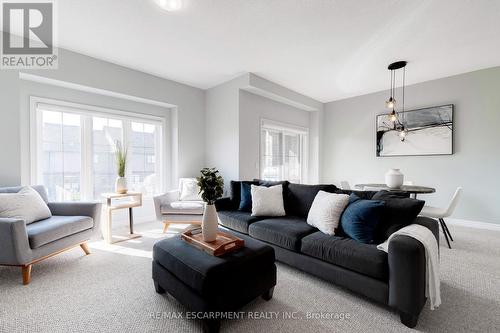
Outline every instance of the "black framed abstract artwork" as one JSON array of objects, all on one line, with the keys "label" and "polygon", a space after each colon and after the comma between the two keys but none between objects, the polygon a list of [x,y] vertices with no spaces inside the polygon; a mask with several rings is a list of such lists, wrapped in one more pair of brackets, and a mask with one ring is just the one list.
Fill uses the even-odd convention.
[{"label": "black framed abstract artwork", "polygon": [[[381,157],[390,156],[407,156],[430,155],[449,155],[453,154],[453,137],[454,125],[453,120],[454,104],[425,108],[397,113],[399,119],[395,122],[390,121],[387,114],[378,115],[376,121],[376,154]],[[406,133],[401,134],[401,128],[404,128]]]}]

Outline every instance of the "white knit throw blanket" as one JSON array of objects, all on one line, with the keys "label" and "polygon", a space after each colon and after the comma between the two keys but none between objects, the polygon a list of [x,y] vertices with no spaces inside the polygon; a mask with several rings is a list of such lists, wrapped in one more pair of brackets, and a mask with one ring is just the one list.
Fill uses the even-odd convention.
[{"label": "white knit throw blanket", "polygon": [[441,304],[440,289],[439,264],[439,258],[438,245],[436,239],[431,231],[426,227],[416,224],[412,224],[401,229],[392,234],[384,243],[378,245],[377,248],[388,253],[389,244],[392,238],[397,235],[405,235],[413,238],[421,242],[425,249],[426,265],[426,296],[430,301],[430,309],[433,310]]}]

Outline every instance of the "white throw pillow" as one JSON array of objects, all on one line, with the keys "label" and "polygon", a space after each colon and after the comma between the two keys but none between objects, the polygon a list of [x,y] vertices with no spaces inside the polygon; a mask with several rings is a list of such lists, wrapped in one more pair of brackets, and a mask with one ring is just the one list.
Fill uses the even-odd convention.
[{"label": "white throw pillow", "polygon": [[22,219],[28,224],[37,221],[49,218],[52,216],[50,210],[45,202],[37,191],[30,187],[26,186],[16,193],[0,193],[0,217],[5,218]]},{"label": "white throw pillow", "polygon": [[251,185],[252,209],[252,216],[285,216],[284,204],[283,199],[283,189],[282,185],[271,186],[271,187]]},{"label": "white throw pillow", "polygon": [[308,224],[317,228],[322,232],[329,235],[335,235],[335,230],[339,224],[341,215],[349,203],[349,195],[345,194],[336,194],[323,191],[319,191],[316,196],[309,211],[307,219]]},{"label": "white throw pillow", "polygon": [[180,181],[180,200],[183,201],[198,201],[202,200],[202,199],[199,193],[200,189],[195,178],[181,178]]}]

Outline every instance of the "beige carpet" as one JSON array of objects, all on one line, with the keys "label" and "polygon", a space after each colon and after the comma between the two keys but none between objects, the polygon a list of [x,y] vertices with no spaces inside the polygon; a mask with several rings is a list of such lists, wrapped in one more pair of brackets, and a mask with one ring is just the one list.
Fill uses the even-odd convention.
[{"label": "beige carpet", "polygon": [[[161,233],[161,226],[155,223],[145,223],[135,228],[145,236],[138,239],[111,246],[98,242],[91,244],[93,254],[85,257],[79,248],[34,265],[32,283],[28,286],[22,286],[20,272],[17,268],[0,267],[0,332],[43,332],[52,333],[83,332],[201,332],[201,326],[196,321],[176,318],[165,318],[186,310],[170,297],[155,293],[151,277],[151,254],[152,244],[166,236]],[[269,302],[258,299],[241,310],[259,315],[276,316],[280,319],[250,319],[226,321],[222,324],[221,332],[409,332],[413,331],[400,324],[398,315],[385,307],[285,265],[278,264],[278,281],[273,299]],[[442,298],[443,304],[438,310],[430,311],[426,305],[415,330],[425,332],[499,332],[500,323],[500,232],[449,226],[455,240],[452,251],[441,245]],[[307,312],[330,314],[334,319],[306,319]],[[287,314],[296,319],[282,319]]]}]

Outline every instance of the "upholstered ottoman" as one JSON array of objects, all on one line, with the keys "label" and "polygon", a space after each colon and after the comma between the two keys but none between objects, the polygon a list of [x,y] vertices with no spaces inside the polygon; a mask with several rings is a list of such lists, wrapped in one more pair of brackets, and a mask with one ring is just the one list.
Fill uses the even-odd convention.
[{"label": "upholstered ottoman", "polygon": [[196,313],[196,318],[203,319],[203,332],[219,332],[221,312],[230,312],[234,311],[261,295],[266,301],[272,298],[273,289],[276,284],[276,275],[275,256],[273,248],[251,239],[246,239],[244,248],[220,257],[214,257],[192,246],[178,236],[157,242],[153,248],[152,274],[156,291],[161,294],[167,292],[192,312]]}]

